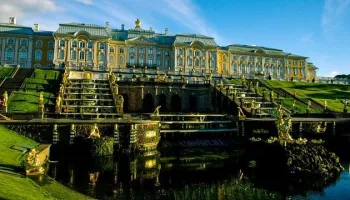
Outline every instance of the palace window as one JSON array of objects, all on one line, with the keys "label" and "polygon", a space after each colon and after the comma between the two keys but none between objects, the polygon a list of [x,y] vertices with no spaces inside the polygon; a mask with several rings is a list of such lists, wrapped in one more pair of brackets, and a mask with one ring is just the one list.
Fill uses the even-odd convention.
[{"label": "palace window", "polygon": [[100,43],[99,45],[99,49],[102,50],[106,49],[105,48],[105,43]]},{"label": "palace window", "polygon": [[116,52],[115,51],[114,47],[110,47],[110,52],[112,53]]},{"label": "palace window", "polygon": [[215,52],[211,51],[210,54],[210,56],[211,58],[215,58]]},{"label": "palace window", "polygon": [[135,63],[135,58],[132,54],[129,59],[130,65],[134,65]]},{"label": "palace window", "polygon": [[201,52],[201,56],[203,56],[204,58],[205,54],[205,50],[204,50],[202,51]]},{"label": "palace window", "polygon": [[23,48],[22,48],[19,53],[19,58],[22,59],[26,59],[27,57],[27,50]]},{"label": "palace window", "polygon": [[195,56],[200,56],[200,52],[199,51],[195,51]]},{"label": "palace window", "polygon": [[79,58],[80,60],[84,60],[85,58],[85,52],[84,51],[80,51],[79,54]]},{"label": "palace window", "polygon": [[147,64],[150,66],[154,65],[153,64],[153,59],[152,58],[148,58]]},{"label": "palace window", "polygon": [[170,55],[169,51],[166,51],[165,54],[165,56],[170,56]]},{"label": "palace window", "polygon": [[179,57],[178,60],[178,65],[181,66],[183,65],[183,58]]},{"label": "palace window", "polygon": [[119,53],[124,53],[124,48],[122,47],[119,48]]},{"label": "palace window", "polygon": [[65,41],[64,40],[60,40],[60,47],[64,47],[65,45]]},{"label": "palace window", "polygon": [[89,42],[88,43],[88,48],[93,48],[93,42],[91,41]]},{"label": "palace window", "polygon": [[139,53],[142,54],[144,53],[144,50],[141,46],[139,49]]},{"label": "palace window", "polygon": [[222,70],[225,71],[226,71],[226,62],[223,62],[222,65]]},{"label": "palace window", "polygon": [[294,75],[298,75],[298,68],[296,66],[294,69]]},{"label": "palace window", "polygon": [[36,50],[35,53],[35,60],[38,61],[42,60],[42,51],[40,50]]},{"label": "palace window", "polygon": [[280,76],[283,77],[284,77],[285,71],[285,67],[281,67],[280,70]]},{"label": "palace window", "polygon": [[246,57],[245,56],[241,56],[241,61],[246,61]]},{"label": "palace window", "polygon": [[193,54],[192,50],[188,50],[188,54],[190,54],[187,56],[192,56]]},{"label": "palace window", "polygon": [[235,55],[233,55],[232,58],[233,60],[237,60],[237,56]]},{"label": "palace window", "polygon": [[105,59],[105,54],[102,52],[100,52],[99,57],[99,61],[104,61]]},{"label": "palace window", "polygon": [[236,63],[234,63],[233,66],[233,70],[236,74],[238,72],[238,68]]},{"label": "palace window", "polygon": [[204,58],[201,60],[201,66],[204,67],[205,67],[205,62],[206,62]]},{"label": "palace window", "polygon": [[11,38],[10,37],[7,41],[8,46],[9,45],[13,45],[14,44],[14,40]]},{"label": "palace window", "polygon": [[223,61],[226,61],[226,55],[223,55],[222,57]]},{"label": "palace window", "polygon": [[153,48],[149,48],[148,50],[148,54],[153,54]]},{"label": "palace window", "polygon": [[268,66],[269,65],[265,65],[264,70],[266,72],[268,72],[269,71]]},{"label": "palace window", "polygon": [[253,64],[249,64],[249,72],[254,72],[254,68]]},{"label": "palace window", "polygon": [[249,57],[249,62],[254,62],[254,57],[250,56],[252,57]]},{"label": "palace window", "polygon": [[135,52],[135,48],[134,47],[130,47],[130,52],[133,53]]},{"label": "palace window", "polygon": [[112,54],[109,58],[109,62],[112,64],[116,63],[115,62],[115,59],[113,55]]},{"label": "palace window", "polygon": [[246,68],[245,64],[242,64],[241,67],[241,71],[242,73],[246,73]]},{"label": "palace window", "polygon": [[21,46],[26,46],[27,44],[27,40],[23,39],[22,41],[21,39]]},{"label": "palace window", "polygon": [[168,68],[170,64],[170,60],[171,59],[167,58],[165,60],[165,67]]},{"label": "palace window", "polygon": [[199,59],[195,59],[195,65],[196,67],[200,66],[200,60]]},{"label": "palace window", "polygon": [[190,58],[188,58],[188,66],[192,66],[192,59]]},{"label": "palace window", "polygon": [[53,41],[49,41],[48,46],[48,48],[54,48],[54,42]]},{"label": "palace window", "polygon": [[179,49],[179,55],[183,55],[183,49]]},{"label": "palace window", "polygon": [[72,44],[72,48],[77,48],[77,44],[78,46],[77,41],[73,41]]},{"label": "palace window", "polygon": [[272,73],[275,74],[277,73],[277,69],[276,66],[272,66]]},{"label": "palace window", "polygon": [[156,63],[159,68],[161,64],[161,60],[158,58],[156,62]]},{"label": "palace window", "polygon": [[43,45],[42,41],[41,40],[37,40],[39,41],[36,41],[36,47],[42,47]]},{"label": "palace window", "polygon": [[71,53],[71,58],[75,60],[77,57],[76,51],[74,49]]},{"label": "palace window", "polygon": [[54,54],[52,50],[48,51],[47,57],[48,61],[52,61],[54,56]]},{"label": "palace window", "polygon": [[260,72],[262,71],[262,67],[259,63],[257,66],[257,71]]},{"label": "palace window", "polygon": [[161,55],[161,50],[158,50],[157,53],[157,55]]},{"label": "palace window", "polygon": [[210,67],[213,68],[215,67],[215,63],[213,59],[211,59],[210,62]]},{"label": "palace window", "polygon": [[92,52],[89,51],[87,55],[87,59],[88,61],[92,61],[93,60],[93,56]]},{"label": "palace window", "polygon": [[80,48],[85,48],[85,42],[80,42]]},{"label": "palace window", "polygon": [[64,59],[64,52],[65,51],[61,50],[60,49],[58,58],[60,59]]},{"label": "palace window", "polygon": [[144,64],[144,60],[142,56],[140,57],[139,58],[139,64],[142,65]]},{"label": "palace window", "polygon": [[119,56],[119,64],[124,64],[124,57],[123,56]]}]

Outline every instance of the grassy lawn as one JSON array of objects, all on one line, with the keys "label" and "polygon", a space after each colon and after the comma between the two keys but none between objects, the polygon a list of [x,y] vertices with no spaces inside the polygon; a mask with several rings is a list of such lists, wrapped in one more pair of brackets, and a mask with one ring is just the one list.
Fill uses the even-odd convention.
[{"label": "grassy lawn", "polygon": [[[39,99],[40,92],[33,92],[29,91],[25,92],[19,91],[18,92],[14,92],[10,99],[9,100],[8,108],[8,112],[21,112],[23,113],[36,112],[38,111],[38,107]],[[46,93],[45,91],[44,96],[44,102],[45,106],[49,106],[54,104],[54,100],[49,98],[54,98],[54,95],[51,93]]]},{"label": "grassy lawn", "polygon": [[231,79],[228,81],[232,84],[238,85],[242,85],[242,79]]},{"label": "grassy lawn", "polygon": [[56,90],[58,86],[58,81],[53,81],[42,79],[27,78],[24,82],[23,86],[24,90],[29,91],[43,91],[50,92],[54,93]]},{"label": "grassy lawn", "polygon": [[35,69],[31,77],[31,78],[36,79],[54,80],[60,80],[61,75],[61,71],[57,70],[49,70]]},{"label": "grassy lawn", "polygon": [[15,68],[10,67],[12,68],[6,67],[0,67],[0,78],[10,77],[9,76],[11,75]]},{"label": "grassy lawn", "polygon": [[329,84],[315,83],[296,82],[280,81],[271,80],[271,81],[264,80],[265,83],[271,87],[276,88],[282,88],[291,93],[291,94],[296,93],[297,97],[302,98],[311,98],[322,105],[324,105],[324,100],[328,101],[327,102],[328,108],[334,111],[338,112],[342,112],[343,108],[343,104],[341,102],[342,99],[350,99],[350,86],[348,85]]},{"label": "grassy lawn", "polygon": [[[74,200],[81,199],[92,199],[66,187],[52,179],[48,177],[49,180],[48,183],[40,186],[30,179],[21,177],[20,176],[8,173],[4,173],[0,168],[0,199],[11,199],[15,200],[24,199],[28,200],[55,199],[70,199]],[[37,146],[39,144],[34,141],[28,138],[22,136],[0,125],[0,167],[16,167],[20,166],[21,158],[24,153],[20,147],[23,146],[30,148]],[[11,148],[14,144],[16,149]]]}]

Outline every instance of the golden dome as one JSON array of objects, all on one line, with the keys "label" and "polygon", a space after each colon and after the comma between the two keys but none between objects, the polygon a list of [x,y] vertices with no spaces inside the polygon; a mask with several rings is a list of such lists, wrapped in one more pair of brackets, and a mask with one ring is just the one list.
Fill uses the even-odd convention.
[{"label": "golden dome", "polygon": [[137,20],[135,22],[136,27],[134,28],[140,28],[141,26],[141,22],[137,17]]}]

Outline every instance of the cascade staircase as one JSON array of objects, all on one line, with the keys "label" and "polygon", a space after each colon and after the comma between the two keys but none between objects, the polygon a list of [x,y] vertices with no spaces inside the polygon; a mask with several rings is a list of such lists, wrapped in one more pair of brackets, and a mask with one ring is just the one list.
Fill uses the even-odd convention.
[{"label": "cascade staircase", "polygon": [[94,118],[113,118],[117,116],[115,103],[114,102],[112,93],[109,82],[108,80],[102,80],[80,79],[69,79],[64,86],[64,91],[62,101],[60,108],[60,114],[66,117],[77,117],[89,119]]},{"label": "cascade staircase", "polygon": [[231,120],[227,115],[217,114],[160,114],[158,115],[151,115],[151,118],[156,118],[160,121],[161,125],[160,132],[163,135],[167,134],[182,133],[238,133],[238,128]]}]

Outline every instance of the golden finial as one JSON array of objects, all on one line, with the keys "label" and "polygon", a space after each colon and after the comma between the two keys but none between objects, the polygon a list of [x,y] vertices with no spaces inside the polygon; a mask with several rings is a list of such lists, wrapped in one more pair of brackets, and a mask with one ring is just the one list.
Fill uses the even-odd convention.
[{"label": "golden finial", "polygon": [[137,20],[135,22],[136,27],[134,28],[141,28],[141,22],[137,17]]}]

